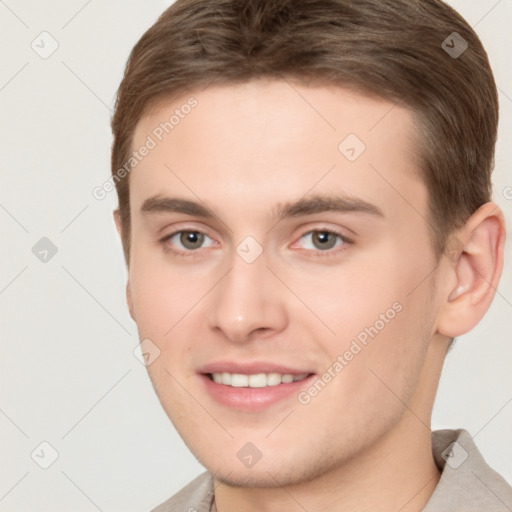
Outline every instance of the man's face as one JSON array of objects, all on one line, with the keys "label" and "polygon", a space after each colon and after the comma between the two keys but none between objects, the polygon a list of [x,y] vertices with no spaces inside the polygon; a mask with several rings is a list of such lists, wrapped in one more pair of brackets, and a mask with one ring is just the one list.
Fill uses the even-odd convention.
[{"label": "man's face", "polygon": [[[136,149],[147,143],[149,135],[157,144],[129,175],[132,224],[128,296],[141,340],[150,339],[161,353],[147,368],[162,406],[195,456],[219,478],[237,484],[274,486],[309,479],[363,452],[406,419],[425,429],[418,417],[402,414],[409,408],[428,422],[421,387],[428,346],[435,331],[435,297],[431,294],[435,263],[427,221],[427,189],[419,174],[414,155],[416,127],[408,110],[337,87],[305,88],[282,81],[256,81],[237,86],[215,86],[193,95],[198,105],[181,110],[191,94],[163,104],[139,121],[132,146]],[[167,135],[157,128],[174,114],[180,108],[179,120]]]}]

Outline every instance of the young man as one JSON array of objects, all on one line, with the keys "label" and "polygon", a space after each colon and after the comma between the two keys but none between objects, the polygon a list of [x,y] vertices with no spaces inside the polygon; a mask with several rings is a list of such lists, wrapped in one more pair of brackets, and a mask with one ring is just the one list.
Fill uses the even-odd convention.
[{"label": "young man", "polygon": [[489,196],[497,123],[497,94],[487,57],[476,34],[458,14],[439,0],[177,0],[133,48],[120,88],[113,123],[112,171],[120,201],[115,216],[129,270],[127,301],[147,357],[148,372],[161,404],[189,448],[208,471],[155,510],[160,511],[419,511],[499,511],[512,509],[512,489],[484,461],[466,430],[430,431],[430,417],[443,362],[453,338],[470,331],[490,307],[503,266],[504,216]]}]

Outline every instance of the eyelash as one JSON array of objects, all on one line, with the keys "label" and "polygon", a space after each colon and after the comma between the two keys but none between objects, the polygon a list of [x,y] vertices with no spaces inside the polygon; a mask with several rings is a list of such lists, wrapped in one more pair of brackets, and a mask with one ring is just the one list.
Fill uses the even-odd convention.
[{"label": "eyelash", "polygon": [[[342,234],[334,230],[327,228],[320,228],[307,231],[300,236],[299,240],[308,234],[317,233],[328,233],[336,236],[344,243],[339,247],[323,251],[319,250],[307,250],[307,252],[312,253],[313,256],[318,257],[328,257],[338,253],[347,249],[345,245],[351,245],[355,242]],[[190,257],[196,257],[200,256],[198,249],[185,251],[170,246],[167,242],[177,234],[187,232],[203,234],[211,238],[208,234],[203,231],[191,229],[180,229],[169,234],[159,240],[165,251],[181,256]]]}]

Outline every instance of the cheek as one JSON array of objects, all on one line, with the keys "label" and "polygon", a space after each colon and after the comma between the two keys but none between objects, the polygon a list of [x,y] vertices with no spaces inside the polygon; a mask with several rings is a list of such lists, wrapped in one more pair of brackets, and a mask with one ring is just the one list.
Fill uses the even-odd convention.
[{"label": "cheek", "polygon": [[[387,309],[378,303],[367,303],[366,320],[358,311],[358,321],[350,322],[350,315],[346,316],[348,325],[340,326],[338,335],[329,341],[324,336],[324,347],[329,355],[320,379],[328,381],[325,386],[317,384],[319,391],[312,389],[306,390],[312,401],[304,410],[314,411],[319,424],[324,425],[336,418],[337,430],[345,433],[347,439],[359,439],[360,432],[364,431],[370,437],[376,436],[397,420],[410,402],[417,387],[424,353],[425,327],[421,321],[422,308],[412,302],[403,300],[400,304],[396,303],[395,309]],[[387,313],[388,324],[378,315]],[[324,377],[329,373],[334,376]]]},{"label": "cheek", "polygon": [[308,297],[311,309],[321,312],[323,321],[334,331],[334,335],[327,334],[318,338],[328,356],[329,365],[342,359],[343,369],[339,374],[343,378],[337,379],[340,393],[346,394],[348,404],[350,396],[358,396],[360,400],[366,399],[374,405],[397,400],[388,389],[392,389],[400,396],[409,396],[419,371],[432,327],[430,308],[429,279],[425,279],[431,270],[427,255],[395,250],[381,253],[383,257],[356,263],[348,270],[341,268],[330,275],[329,282],[315,283],[313,279],[303,285],[312,291]]},{"label": "cheek", "polygon": [[139,250],[132,262],[130,273],[130,286],[132,294],[134,312],[140,340],[149,339],[158,347],[159,356],[147,369],[158,396],[166,402],[165,409],[179,415],[181,411],[189,410],[182,386],[188,387],[189,380],[195,378],[194,357],[200,351],[201,343],[197,341],[209,337],[205,306],[208,302],[208,292],[213,289],[219,277],[214,269],[196,268],[192,265],[171,265],[166,254],[162,251]]},{"label": "cheek", "polygon": [[362,342],[377,330],[379,336],[384,332],[389,330],[389,326],[396,323],[397,318],[406,316],[399,312],[408,305],[415,302],[416,296],[410,293],[418,283],[418,269],[407,262],[385,263],[381,259],[377,262],[361,260],[349,266],[333,267],[328,275],[321,275],[311,272],[294,276],[294,290],[306,303],[311,310],[333,330],[333,341],[339,349],[347,342],[359,336]]},{"label": "cheek", "polygon": [[192,266],[178,265],[169,265],[169,256],[162,249],[138,248],[134,245],[133,256],[130,267],[130,287],[134,312],[139,330],[147,337],[167,338],[171,336],[173,331],[196,305],[204,294],[208,283],[204,278],[204,271],[199,271]]}]

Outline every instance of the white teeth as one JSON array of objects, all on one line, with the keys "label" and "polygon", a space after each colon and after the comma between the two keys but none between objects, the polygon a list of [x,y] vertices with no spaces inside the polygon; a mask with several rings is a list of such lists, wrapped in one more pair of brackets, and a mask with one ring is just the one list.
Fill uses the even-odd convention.
[{"label": "white teeth", "polygon": [[230,385],[233,387],[247,387],[249,384],[249,377],[248,375],[240,374],[231,374],[231,381]]},{"label": "white teeth", "polygon": [[281,374],[277,373],[270,373],[266,375],[267,379],[267,386],[273,386],[277,385],[281,383]]},{"label": "white teeth", "polygon": [[225,372],[220,373],[213,373],[212,375],[214,382],[235,387],[249,387],[260,388],[264,387],[290,383],[305,379],[309,374],[305,373],[296,375],[275,373],[263,373],[247,375],[245,374],[233,374]]},{"label": "white teeth", "polygon": [[267,378],[265,374],[262,373],[260,374],[249,375],[248,380],[249,387],[265,387],[267,384]]}]

